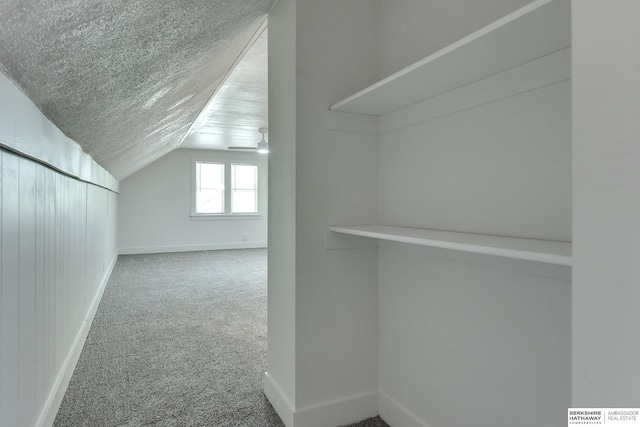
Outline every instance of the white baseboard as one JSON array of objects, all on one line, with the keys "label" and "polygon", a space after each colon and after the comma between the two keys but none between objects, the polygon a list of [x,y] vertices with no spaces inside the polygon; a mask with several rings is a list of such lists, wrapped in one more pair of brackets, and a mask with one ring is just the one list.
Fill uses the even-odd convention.
[{"label": "white baseboard", "polygon": [[425,422],[421,420],[404,406],[380,390],[378,398],[378,408],[380,417],[391,426],[414,427],[430,427]]},{"label": "white baseboard", "polygon": [[258,241],[256,242],[226,243],[214,244],[179,245],[163,246],[130,247],[120,248],[119,253],[123,255],[142,254],[164,253],[177,252],[203,251],[214,250],[245,249],[267,248],[267,241]]},{"label": "white baseboard", "polygon": [[377,390],[317,404],[307,406],[296,410],[279,385],[267,372],[264,378],[264,393],[282,420],[286,427],[332,427],[348,425],[378,415],[378,394]]},{"label": "white baseboard", "polygon": [[294,415],[294,427],[315,427],[342,426],[358,422],[378,415],[378,390],[362,393],[343,398],[309,406],[298,409]]},{"label": "white baseboard", "polygon": [[267,398],[275,410],[282,420],[286,427],[293,427],[294,423],[294,407],[277,382],[270,376],[268,372],[265,372],[263,383],[263,389]]},{"label": "white baseboard", "polygon": [[119,252],[116,250],[113,258],[105,272],[92,302],[88,310],[83,323],[65,360],[62,368],[58,374],[44,407],[36,424],[36,427],[48,427],[52,426],[79,358],[90,328],[106,286],[118,258]]}]

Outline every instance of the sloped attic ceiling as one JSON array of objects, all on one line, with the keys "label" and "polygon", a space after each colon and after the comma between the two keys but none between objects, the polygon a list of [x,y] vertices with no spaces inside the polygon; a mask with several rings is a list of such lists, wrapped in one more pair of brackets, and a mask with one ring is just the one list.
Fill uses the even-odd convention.
[{"label": "sloped attic ceiling", "polygon": [[180,142],[225,75],[264,21],[274,0],[82,0],[58,1],[26,0],[0,0],[0,62],[3,72],[19,86],[48,118],[118,179],[124,178],[175,148]]}]

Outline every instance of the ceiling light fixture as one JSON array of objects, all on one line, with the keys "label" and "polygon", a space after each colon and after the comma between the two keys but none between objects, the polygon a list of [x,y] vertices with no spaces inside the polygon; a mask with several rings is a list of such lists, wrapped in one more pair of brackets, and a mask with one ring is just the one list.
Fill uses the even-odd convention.
[{"label": "ceiling light fixture", "polygon": [[268,131],[269,130],[265,127],[261,127],[257,130],[261,133],[262,137],[261,140],[258,144],[257,148],[258,152],[264,154],[269,153],[268,143],[265,140],[265,135]]}]

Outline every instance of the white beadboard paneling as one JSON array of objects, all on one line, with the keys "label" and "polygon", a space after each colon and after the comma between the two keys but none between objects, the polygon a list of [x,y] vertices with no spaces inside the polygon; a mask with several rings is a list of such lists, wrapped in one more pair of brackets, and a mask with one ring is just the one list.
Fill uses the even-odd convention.
[{"label": "white beadboard paneling", "polygon": [[83,322],[81,327],[77,334],[65,359],[61,368],[58,372],[50,393],[35,427],[43,427],[52,425],[58,409],[70,380],[76,363],[79,357],[90,328],[92,320],[96,312],[106,284],[117,259],[117,252],[113,257],[97,287],[98,291],[96,292],[93,300],[87,311],[86,316],[87,321]]},{"label": "white beadboard paneling", "polygon": [[[0,426],[24,427],[52,425],[90,324],[85,318],[91,319],[110,270],[105,267],[115,261],[115,238],[117,194],[109,190],[117,191],[118,182],[43,116],[29,99],[4,76],[0,74],[0,355]],[[88,187],[103,200],[111,200],[110,210],[105,203],[91,204]],[[100,246],[100,250],[87,252],[91,245]],[[90,278],[88,271],[96,272]]]},{"label": "white beadboard paneling", "polygon": [[19,413],[17,409],[19,405],[19,378],[17,374],[19,370],[19,342],[18,327],[19,311],[18,307],[19,297],[19,254],[17,250],[19,243],[19,186],[18,182],[19,160],[17,156],[3,152],[2,186],[2,284],[2,292],[0,300],[2,307],[1,337],[2,343],[2,396],[1,403],[3,407],[1,425],[12,426],[19,426]]},{"label": "white beadboard paneling", "polygon": [[[3,413],[4,390],[2,386],[4,377],[2,359],[4,354],[3,350],[2,329],[3,316],[2,301],[2,273],[0,270],[0,422],[4,420]],[[2,226],[3,210],[0,204],[0,268],[2,265],[3,255],[2,244],[2,237],[3,231]],[[0,150],[0,201],[2,200],[3,190],[2,182],[3,172],[2,163],[3,165],[3,152]]]},{"label": "white beadboard paneling", "polygon": [[54,340],[52,336],[53,326],[51,319],[53,292],[53,288],[55,281],[55,265],[53,261],[53,255],[55,251],[54,205],[55,185],[53,180],[54,176],[51,170],[45,169],[45,271],[44,275],[45,279],[45,293],[44,297],[45,305],[44,313],[45,319],[44,342],[43,344],[45,361],[45,379],[44,377],[45,390],[49,390],[53,383],[53,377],[52,348]]},{"label": "white beadboard paneling", "polygon": [[36,166],[34,162],[21,158],[19,162],[19,216],[19,329],[19,395],[20,425],[32,425],[36,422],[34,416],[36,412],[35,403],[35,266],[35,172]]},{"label": "white beadboard paneling", "polygon": [[53,338],[54,336],[54,370],[60,364],[63,335],[59,332],[63,329],[58,314],[62,309],[60,305],[61,300],[63,277],[63,264],[64,260],[63,256],[63,239],[60,237],[63,236],[62,220],[63,216],[63,201],[62,182],[62,178],[59,174],[54,177],[56,182],[55,219],[56,236],[55,237],[56,247],[54,255],[55,271],[54,293],[53,304],[53,312],[52,321],[54,324]]},{"label": "white beadboard paneling", "polygon": [[45,358],[44,354],[45,330],[45,237],[45,168],[39,167],[36,171],[35,194],[35,239],[35,308],[36,312],[35,321],[36,333],[35,337],[36,351],[35,369],[36,389],[35,399],[36,403],[36,409],[45,399]]},{"label": "white beadboard paneling", "polygon": [[45,352],[47,356],[47,389],[49,390],[53,385],[54,381],[56,346],[57,341],[55,333],[56,329],[55,318],[54,313],[55,313],[57,273],[57,239],[56,241],[57,223],[56,195],[57,191],[57,174],[50,170],[46,170],[47,180],[47,223],[49,240],[47,250],[48,267],[47,274],[47,302],[46,306],[47,314],[47,343]]},{"label": "white beadboard paneling", "polygon": [[[77,228],[76,243],[78,250],[78,260],[77,281],[81,284],[86,284],[86,264],[87,260],[86,253],[86,233],[87,229],[86,188],[88,184],[78,182],[77,195],[77,213],[78,219]],[[92,299],[90,294],[93,286],[81,286],[82,292],[82,298],[79,302],[79,307],[88,307]],[[80,323],[84,321],[86,310],[79,310],[78,322]]]},{"label": "white beadboard paneling", "polygon": [[69,177],[31,159],[0,149],[0,193],[1,199],[0,236],[0,320],[0,425],[18,427],[51,426],[78,358],[94,313],[114,262],[116,253],[115,238],[117,195],[109,190]]}]

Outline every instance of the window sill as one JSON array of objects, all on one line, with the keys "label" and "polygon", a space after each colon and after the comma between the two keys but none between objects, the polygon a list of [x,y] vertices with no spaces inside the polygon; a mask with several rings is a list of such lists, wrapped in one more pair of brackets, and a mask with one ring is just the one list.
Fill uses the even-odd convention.
[{"label": "window sill", "polygon": [[258,220],[263,218],[263,215],[259,214],[190,214],[190,219],[193,221],[205,221],[228,220]]}]

